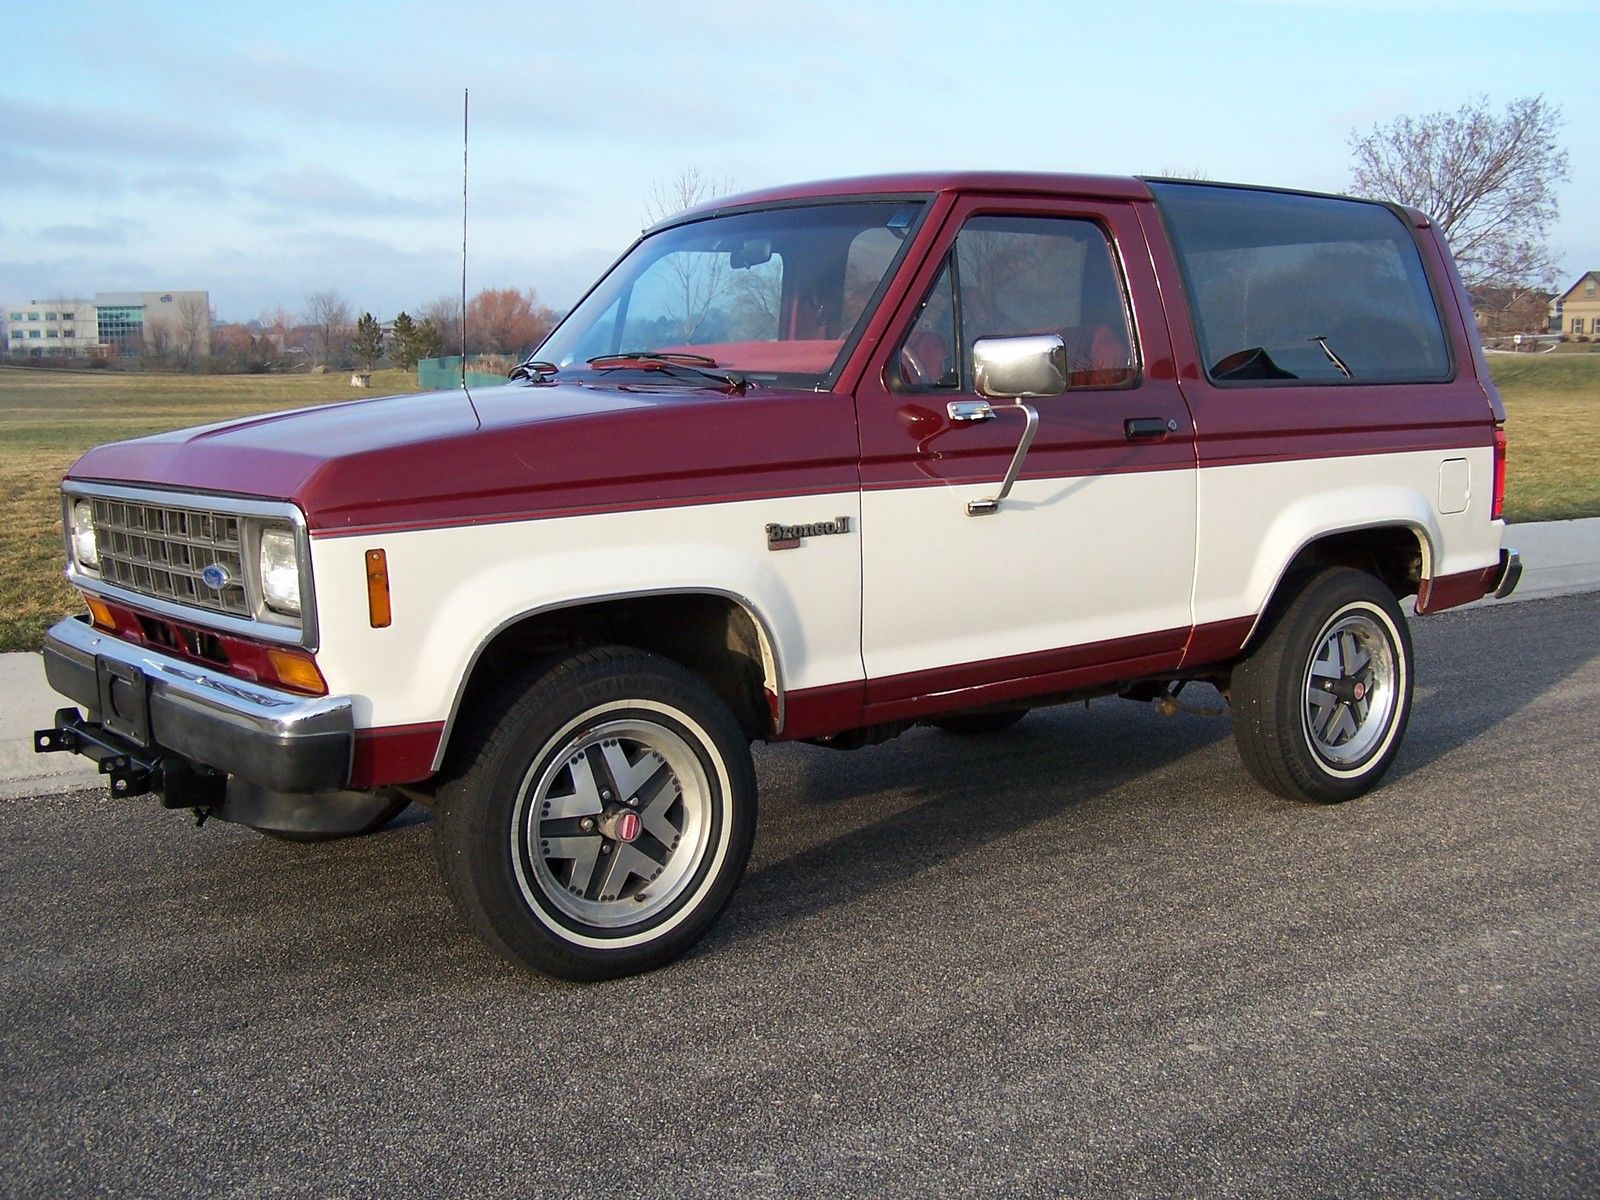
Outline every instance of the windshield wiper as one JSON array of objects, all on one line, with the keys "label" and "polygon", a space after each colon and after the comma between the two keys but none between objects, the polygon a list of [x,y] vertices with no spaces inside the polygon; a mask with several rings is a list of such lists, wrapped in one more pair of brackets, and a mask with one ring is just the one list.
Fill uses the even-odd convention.
[{"label": "windshield wiper", "polygon": [[587,365],[601,370],[623,368],[634,368],[683,377],[695,377],[713,380],[733,390],[743,392],[750,384],[742,374],[709,369],[717,366],[715,360],[707,356],[690,353],[631,351],[597,356],[587,360]]},{"label": "windshield wiper", "polygon": [[508,374],[508,380],[513,381],[525,378],[537,383],[548,377],[554,377],[558,372],[559,368],[554,364],[543,360],[530,359],[516,365]]},{"label": "windshield wiper", "polygon": [[1351,370],[1343,360],[1329,345],[1326,335],[1316,335],[1308,340],[1316,342],[1329,360],[1346,378],[1353,378]]}]

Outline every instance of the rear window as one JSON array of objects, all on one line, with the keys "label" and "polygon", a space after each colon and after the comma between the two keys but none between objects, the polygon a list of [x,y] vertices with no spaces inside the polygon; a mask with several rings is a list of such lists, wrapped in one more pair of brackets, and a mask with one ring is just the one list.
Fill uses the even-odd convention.
[{"label": "rear window", "polygon": [[1203,361],[1215,382],[1355,384],[1437,381],[1450,377],[1451,365],[1443,332],[1417,247],[1406,225],[1387,207],[1371,202],[1195,184],[1151,183],[1185,277]]}]

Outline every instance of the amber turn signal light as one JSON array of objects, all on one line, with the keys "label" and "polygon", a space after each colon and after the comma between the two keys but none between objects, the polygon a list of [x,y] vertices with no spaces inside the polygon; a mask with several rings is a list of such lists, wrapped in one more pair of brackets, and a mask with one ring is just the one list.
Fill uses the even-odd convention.
[{"label": "amber turn signal light", "polygon": [[95,627],[107,631],[116,631],[116,621],[109,607],[102,601],[93,597],[84,597]]},{"label": "amber turn signal light", "polygon": [[328,688],[315,662],[309,655],[294,651],[273,649],[268,651],[269,662],[278,682],[300,691],[316,695],[325,695]]},{"label": "amber turn signal light", "polygon": [[385,550],[380,549],[366,551],[365,560],[370,625],[374,628],[388,627],[391,623],[391,611],[390,592]]}]

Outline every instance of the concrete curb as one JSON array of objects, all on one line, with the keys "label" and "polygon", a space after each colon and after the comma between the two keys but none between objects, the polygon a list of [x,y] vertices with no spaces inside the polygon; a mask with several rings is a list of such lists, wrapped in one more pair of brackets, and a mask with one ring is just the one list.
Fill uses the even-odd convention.
[{"label": "concrete curb", "polygon": [[[55,710],[66,704],[45,682],[42,661],[36,653],[0,654],[0,800],[55,794],[97,785],[101,777],[93,764],[72,754],[36,755],[32,747],[32,731],[48,725]],[[1576,520],[1515,525],[1508,528],[1503,542],[1521,553],[1525,572],[1517,591],[1504,601],[1484,601],[1490,604],[1510,603],[1600,590],[1600,517]]]}]

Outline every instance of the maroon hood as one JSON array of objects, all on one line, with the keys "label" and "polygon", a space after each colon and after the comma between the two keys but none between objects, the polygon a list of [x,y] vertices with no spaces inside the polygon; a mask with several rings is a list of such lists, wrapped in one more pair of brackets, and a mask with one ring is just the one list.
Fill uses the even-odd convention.
[{"label": "maroon hood", "polygon": [[754,388],[746,395],[674,387],[638,388],[572,382],[473,389],[471,403],[460,390],[359,400],[258,416],[100,446],[84,454],[67,473],[72,478],[297,501],[313,530],[325,533],[542,515],[766,492],[820,490],[847,482],[839,472],[853,473],[856,448],[849,397]]}]

